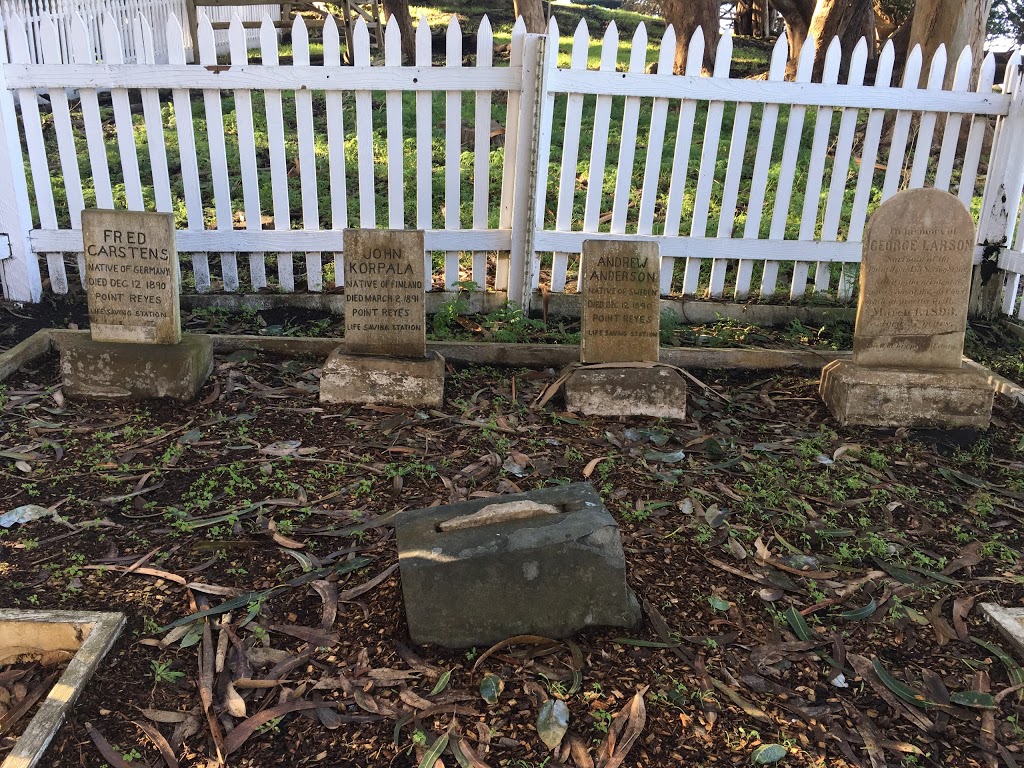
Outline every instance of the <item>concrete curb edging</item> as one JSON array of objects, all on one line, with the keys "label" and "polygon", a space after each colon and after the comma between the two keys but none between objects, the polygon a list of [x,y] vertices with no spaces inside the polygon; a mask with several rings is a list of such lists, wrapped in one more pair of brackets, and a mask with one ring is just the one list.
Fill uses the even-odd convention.
[{"label": "concrete curb edging", "polygon": [[[766,370],[796,370],[819,373],[823,366],[835,360],[850,359],[852,352],[838,351],[671,347],[660,349],[660,362],[685,369]],[[454,342],[428,342],[427,349],[441,355],[449,362],[461,364],[560,368],[579,360],[579,346],[573,345]],[[275,354],[326,358],[337,348],[344,345],[343,338],[269,337],[246,335],[210,334],[215,353],[227,353],[243,349]],[[61,329],[42,329],[9,350],[0,354],[0,382],[23,366],[60,347],[63,339],[89,332]],[[964,365],[984,376],[995,392],[1024,404],[1024,387],[965,357]]]}]

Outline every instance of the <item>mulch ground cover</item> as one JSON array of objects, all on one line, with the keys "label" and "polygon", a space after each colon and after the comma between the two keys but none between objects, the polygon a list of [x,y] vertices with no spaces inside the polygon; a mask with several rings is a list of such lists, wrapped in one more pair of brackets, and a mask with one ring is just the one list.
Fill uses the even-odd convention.
[{"label": "mulch ground cover", "polygon": [[[556,371],[451,367],[443,411],[323,406],[317,401],[319,362],[238,352],[216,357],[215,372],[194,405],[66,402],[52,358],[5,381],[0,427],[0,513],[31,504],[47,509],[44,517],[0,530],[0,605],[126,611],[130,622],[41,763],[50,766],[304,766],[692,766],[770,764],[793,766],[1012,766],[1022,763],[1024,672],[978,610],[982,602],[1022,603],[1021,531],[1024,520],[1024,410],[1000,398],[988,433],[839,429],[818,399],[814,374],[697,372],[706,386],[692,385],[686,422],[585,418],[563,411],[558,396],[542,409],[530,407]],[[562,641],[527,636],[497,647],[455,651],[411,645],[405,624],[391,521],[405,510],[583,480],[593,483],[620,524],[630,584],[642,602],[645,623],[634,630],[593,630]]]}]

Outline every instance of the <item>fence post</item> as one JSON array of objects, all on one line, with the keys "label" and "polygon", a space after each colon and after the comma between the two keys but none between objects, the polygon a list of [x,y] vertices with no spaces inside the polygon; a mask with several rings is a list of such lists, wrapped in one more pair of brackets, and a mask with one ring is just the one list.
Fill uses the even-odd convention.
[{"label": "fence post", "polygon": [[5,297],[9,300],[27,302],[39,302],[42,294],[41,276],[38,260],[31,248],[29,237],[33,224],[21,145],[20,134],[13,93],[7,84],[6,71],[8,56],[2,25],[0,25],[0,178],[3,182],[0,186],[0,232],[7,236],[11,256],[5,259],[0,253],[0,276]]},{"label": "fence post", "polygon": [[1003,296],[1008,273],[998,267],[1000,252],[1009,245],[1017,218],[1024,184],[1024,75],[1018,71],[1008,78],[1012,99],[1008,113],[997,125],[989,165],[990,173],[986,183],[977,233],[977,243],[983,250],[983,261],[974,268],[969,307],[969,314],[972,319],[995,319],[1003,308]]}]

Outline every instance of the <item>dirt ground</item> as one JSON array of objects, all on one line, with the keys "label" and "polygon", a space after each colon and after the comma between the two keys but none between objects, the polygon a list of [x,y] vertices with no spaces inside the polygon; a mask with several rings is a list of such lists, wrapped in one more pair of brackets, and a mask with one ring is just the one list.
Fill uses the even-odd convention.
[{"label": "dirt ground", "polygon": [[[217,356],[214,373],[195,403],[89,404],[64,400],[54,358],[44,360],[4,382],[0,420],[0,513],[28,504],[48,508],[48,517],[0,530],[0,606],[126,611],[129,624],[43,760],[46,766],[278,765],[413,766],[689,766],[771,764],[790,766],[1012,766],[1024,762],[1024,672],[978,610],[985,601],[1020,605],[1024,599],[1021,534],[1024,511],[1024,410],[1000,398],[988,433],[841,429],[820,402],[812,374],[696,372],[685,422],[588,418],[565,412],[558,396],[542,410],[531,406],[555,371],[450,366],[443,411],[322,406],[317,399],[320,362],[238,352]],[[634,630],[590,631],[562,642],[528,637],[495,649],[448,650],[411,646],[405,622],[391,519],[405,510],[583,480],[593,484],[620,525],[630,584],[643,603],[644,623]],[[553,751],[541,739],[555,740],[555,701],[565,703],[569,728]]]}]

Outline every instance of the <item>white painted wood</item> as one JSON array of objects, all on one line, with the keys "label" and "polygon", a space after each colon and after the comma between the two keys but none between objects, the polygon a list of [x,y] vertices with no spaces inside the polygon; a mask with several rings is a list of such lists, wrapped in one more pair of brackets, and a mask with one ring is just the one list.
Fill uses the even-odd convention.
[{"label": "white painted wood", "polygon": [[[612,102],[612,97],[600,95],[596,97],[592,129],[592,143],[588,171],[583,224],[583,232],[596,233],[599,229],[602,204]],[[601,56],[599,67],[601,72],[610,73],[615,71],[618,57],[619,39],[616,25],[613,20],[607,27],[602,41]],[[577,282],[577,292],[581,291],[582,275],[580,271]]]},{"label": "white painted wood", "polygon": [[[820,239],[824,241],[834,241],[838,239],[841,216],[848,186],[853,142],[860,110],[847,108],[842,111],[837,139],[830,183]],[[867,42],[865,38],[860,38],[851,56],[848,83],[859,86],[863,81],[867,62]],[[817,262],[815,274],[815,290],[821,292],[829,289],[830,265],[826,262]],[[838,298],[846,300],[852,287],[850,278],[841,267],[837,289]]]},{"label": "white painted wood", "polygon": [[[127,88],[111,88],[111,98],[114,115],[118,149],[120,157],[128,210],[140,211],[144,209],[140,171],[134,133],[134,128]],[[115,65],[123,63],[123,55],[121,37],[119,31],[120,21],[109,13],[105,13],[102,18],[101,31],[108,63]]]},{"label": "white painted wood", "polygon": [[[227,165],[221,94],[220,89],[203,89],[203,96],[206,118],[206,127],[210,156],[210,167],[213,185],[216,223],[217,230],[233,230],[233,211],[230,193],[230,184]],[[211,23],[202,13],[199,20],[199,56],[201,64],[208,67],[217,65],[216,44]],[[236,256],[232,252],[221,253],[221,266],[224,291],[233,292],[239,288]]]},{"label": "white painted wood", "polygon": [[[886,110],[874,109],[869,112],[865,131],[860,164],[855,190],[847,239],[860,243],[867,216],[867,210],[872,190],[880,141]],[[884,47],[879,57],[874,81],[882,87],[887,87],[891,81],[895,58],[894,47],[890,39]]]},{"label": "white painted wood", "polygon": [[[424,230],[432,228],[434,212],[432,202],[433,140],[432,95],[429,91],[418,91],[415,96],[416,132],[416,215],[417,227]],[[421,12],[416,31],[416,65],[419,70],[430,67],[432,63],[432,39],[427,16]],[[425,266],[426,286],[428,290],[432,287],[433,275],[433,255],[427,250],[424,256]]]},{"label": "white painted wood", "polygon": [[[911,109],[903,109],[897,112],[893,126],[882,191],[882,202],[893,196],[899,189],[903,173],[908,135],[913,115]],[[908,57],[904,72],[902,90],[906,92],[909,98],[914,92],[919,81],[922,64],[922,54],[919,46],[915,46]]]},{"label": "white painted wood", "polygon": [[[309,230],[320,230],[316,160],[314,138],[312,92],[307,88],[299,88],[295,93],[298,151],[303,228]],[[297,66],[308,66],[310,61],[308,35],[303,17],[296,14],[292,27],[293,60]],[[323,283],[322,257],[320,252],[310,251],[305,254],[307,289],[312,292],[322,291]]]},{"label": "white painted wood", "polygon": [[[475,116],[473,193],[473,229],[486,229],[488,225],[489,211],[490,156],[491,144],[491,103],[492,95],[490,91],[476,91]],[[479,26],[477,36],[476,69],[492,67],[493,63],[493,35],[489,20],[485,14]],[[487,285],[487,252],[475,251],[473,255],[471,279],[483,290]]]},{"label": "white painted wood", "polygon": [[[446,90],[445,98],[445,228],[451,230],[460,230],[461,185],[462,118],[461,114],[462,98],[461,90]],[[446,39],[446,69],[456,70],[462,67],[462,33],[457,17],[453,14],[448,25]],[[444,284],[447,290],[456,290],[459,279],[459,251],[446,251],[444,270]]]},{"label": "white painted wood", "polygon": [[[519,153],[519,128],[523,117],[522,96],[525,80],[517,90],[508,90],[507,101],[502,174],[501,195],[499,214],[499,228],[504,230],[513,228],[516,170],[521,156],[529,153]],[[523,20],[519,18],[513,28],[511,36],[510,67],[519,67],[525,79],[527,70],[523,67],[526,30]],[[498,253],[495,274],[495,290],[509,290],[509,300],[514,301],[510,291],[513,255]],[[520,209],[520,216],[528,212]]]},{"label": "white painted wood", "polygon": [[[82,88],[79,92],[80,105],[85,125],[86,140],[97,206],[101,208],[114,208],[108,164],[97,95],[95,88]],[[83,20],[76,14],[72,31],[75,63],[81,65],[90,65],[94,63],[93,45],[87,28]]]},{"label": "white painted wood", "polygon": [[[247,89],[238,89],[234,91],[241,177],[242,182],[245,225],[247,231],[258,231],[262,230],[259,184],[255,146],[251,91]],[[230,59],[233,66],[246,64],[248,59],[248,47],[244,28],[240,17],[236,14],[233,18],[229,30]],[[249,253],[250,284],[253,291],[257,291],[267,286],[265,259],[263,252]]]},{"label": "white painted wood", "polygon": [[[398,91],[387,91],[385,99],[387,142],[388,212],[388,226],[393,229],[404,229],[404,141],[402,123],[402,93]],[[385,32],[385,47],[384,58],[386,67],[401,67],[401,37],[397,19],[392,15],[388,21]]]},{"label": "white painted wood", "polygon": [[[677,236],[680,230],[684,193],[688,176],[689,160],[697,104],[696,100],[684,98],[681,103],[673,159],[673,170],[670,182],[664,231],[666,236]],[[698,27],[691,36],[687,54],[686,76],[693,78],[700,76],[705,40],[702,28]],[[662,253],[660,284],[660,294],[665,295],[671,293],[674,274],[674,259],[670,254]]]},{"label": "white painted wood", "polygon": [[[974,197],[984,137],[990,122],[988,118],[980,116],[973,119],[968,137],[961,171],[959,187],[957,194],[962,203],[969,208]],[[994,83],[996,67],[994,55],[990,52],[983,61],[979,75],[976,90],[981,93],[991,92]]]},{"label": "white painted wood", "polygon": [[[282,92],[278,89],[267,89],[264,94],[268,137],[274,230],[279,232],[291,230],[291,222],[282,107]],[[263,63],[271,68],[279,64],[277,32],[272,20],[265,14],[260,29],[261,53]],[[278,280],[281,291],[294,292],[294,262],[292,252],[278,253]]]},{"label": "white painted wood", "polygon": [[[187,229],[192,232],[205,230],[204,212],[200,189],[197,156],[190,96],[189,91],[182,88],[172,89],[172,98],[178,142],[180,167],[186,205]],[[167,21],[166,33],[168,56],[171,64],[184,64],[186,56],[183,30],[176,16],[172,14]],[[209,291],[211,286],[208,256],[206,252],[194,251],[192,255],[192,269],[196,290],[201,293]],[[178,252],[188,252],[179,242]]]},{"label": "white painted wood", "polygon": [[[784,147],[780,166],[775,204],[772,216],[769,236],[770,240],[781,240],[785,237],[794,179],[806,110],[805,106],[793,106],[790,110]],[[813,38],[808,38],[801,51],[796,73],[796,83],[807,83],[811,79],[815,45]],[[763,299],[775,294],[778,272],[778,264],[774,262],[766,262],[763,269],[760,293]]]},{"label": "white painted wood", "polygon": [[[336,230],[343,230],[348,226],[346,164],[344,140],[344,122],[342,92],[333,90],[325,92],[327,129],[328,158],[331,198],[331,229]],[[340,67],[342,63],[340,33],[333,16],[328,14],[323,29],[324,62],[325,67]],[[344,286],[344,265],[339,234],[339,243],[332,249],[334,263],[335,287]]]},{"label": "white painted wood", "polygon": [[[935,175],[934,187],[949,191],[963,117],[962,113],[951,112],[947,115],[943,130],[941,147]],[[967,92],[970,86],[972,63],[972,52],[968,45],[963,50],[957,62],[952,88],[953,92]]]},{"label": "white painted wood", "polygon": [[[567,98],[557,204],[555,230],[566,231],[571,230],[578,169],[579,139],[584,97],[579,94],[569,94]],[[589,52],[590,36],[585,20],[581,19],[574,34],[570,66],[575,69],[586,69]],[[565,288],[568,264],[568,254],[563,252],[555,252],[553,256],[550,288],[552,292],[562,292]]]},{"label": "white painted wood", "polygon": [[[660,177],[669,100],[662,98],[655,98],[652,103],[646,159],[637,228],[638,234],[650,234],[653,230],[655,206],[660,185]],[[657,76],[666,80],[672,78],[676,40],[674,26],[668,25],[660,43],[657,67]]]},{"label": "white painted wood", "polygon": [[[610,231],[614,234],[625,233],[632,183],[641,98],[627,95],[623,111],[620,142]],[[647,37],[645,25],[641,22],[637,26],[631,42],[629,72],[643,73],[646,67]]]},{"label": "white painted wood", "polygon": [[[146,141],[150,162],[156,210],[167,213],[172,212],[169,171],[168,171],[166,138],[159,92],[155,89],[142,89],[143,118],[146,131]],[[150,65],[155,64],[156,50],[153,30],[147,18],[140,14],[136,19],[136,37],[142,41],[141,62]],[[166,59],[166,41],[164,39],[163,54]]]},{"label": "white painted wood", "polygon": [[[376,228],[374,164],[373,155],[372,102],[370,89],[356,90],[354,96],[356,109],[359,217],[360,228]],[[361,18],[357,21],[352,37],[353,59],[356,66],[369,67],[370,60],[369,35],[365,21]]]},{"label": "white painted wood", "polygon": [[[525,272],[523,283],[524,293],[524,308],[528,310],[533,291],[539,286],[540,256],[538,249],[532,244],[537,232],[545,226],[554,107],[554,95],[547,87],[547,76],[557,69],[560,38],[556,19],[552,15],[543,45],[543,57],[540,61],[535,102],[538,106],[535,126],[530,135],[536,135],[536,168],[532,192],[533,209],[529,218],[527,235],[529,243],[527,257],[522,266]],[[521,135],[527,134],[521,130]]]},{"label": "white painted wood", "polygon": [[[924,186],[928,169],[928,164],[932,154],[932,143],[937,115],[933,112],[926,112],[920,116],[916,146],[912,166],[909,184],[909,188],[920,188]],[[946,51],[944,43],[939,45],[932,59],[927,86],[929,91],[941,91],[946,68]]]},{"label": "white painted wood", "polygon": [[[811,240],[815,238],[826,159],[834,114],[834,109],[827,107],[817,109],[803,204],[798,240]],[[838,37],[834,37],[827,49],[822,76],[823,84],[833,86],[837,83],[842,53]],[[798,261],[794,265],[790,294],[791,300],[801,299],[806,293],[809,264],[805,261]],[[825,272],[820,290],[827,290],[829,283],[828,274],[829,264],[819,264],[819,272]]]},{"label": "white painted wood", "polygon": [[[744,239],[758,239],[762,220],[765,196],[768,185],[779,108],[777,104],[764,104],[761,116],[761,123],[751,180],[750,194],[747,206],[747,214],[743,235]],[[773,82],[784,80],[788,49],[785,38],[780,36],[773,49],[770,61],[768,81]],[[736,299],[743,299],[748,296],[753,275],[754,260],[742,259],[738,262],[735,293]]]}]

